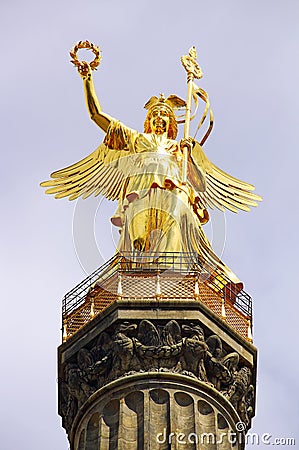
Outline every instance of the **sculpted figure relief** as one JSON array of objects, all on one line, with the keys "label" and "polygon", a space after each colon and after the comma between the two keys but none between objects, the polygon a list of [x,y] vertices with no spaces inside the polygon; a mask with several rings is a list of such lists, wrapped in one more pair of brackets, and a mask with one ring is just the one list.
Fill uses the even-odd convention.
[{"label": "sculpted figure relief", "polygon": [[60,380],[62,397],[62,414],[64,418],[64,426],[68,429],[78,410],[94,392],[110,382],[119,378],[139,373],[152,372],[166,372],[184,375],[208,384],[223,394],[234,406],[246,424],[249,424],[253,413],[254,393],[251,368],[244,366],[238,353],[224,350],[220,337],[214,334],[206,338],[203,328],[200,323],[184,323],[180,324],[174,320],[163,323],[156,321],[143,320],[138,323],[121,322],[112,327],[109,332],[105,331],[100,334],[91,345],[89,349],[82,347],[73,358],[71,363],[65,363],[63,378]]},{"label": "sculpted figure relief", "polygon": [[[163,252],[188,252],[197,254],[210,267],[217,267],[231,281],[236,284],[240,281],[223,262],[214,253],[202,227],[209,219],[207,207],[232,210],[236,213],[239,209],[248,211],[250,206],[256,206],[260,197],[252,193],[253,186],[232,177],[215,166],[206,156],[199,142],[187,137],[179,141],[176,140],[178,130],[175,109],[185,107],[186,103],[174,95],[167,97],[152,97],[145,105],[147,112],[143,133],[133,130],[103,111],[95,92],[90,64],[83,62],[76,66],[83,81],[87,107],[91,118],[105,134],[103,142],[95,151],[82,160],[68,167],[53,173],[51,181],[43,182],[42,186],[48,187],[47,193],[54,194],[56,198],[68,197],[72,200],[82,197],[101,194],[112,200],[118,200],[117,210],[111,219],[113,224],[121,228],[118,252],[148,252],[155,254]],[[202,98],[204,92],[198,88]]]}]

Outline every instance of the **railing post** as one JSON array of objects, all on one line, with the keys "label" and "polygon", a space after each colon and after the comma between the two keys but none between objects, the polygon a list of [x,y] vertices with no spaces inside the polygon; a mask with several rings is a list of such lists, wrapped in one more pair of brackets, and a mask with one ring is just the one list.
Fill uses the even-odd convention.
[{"label": "railing post", "polygon": [[66,342],[67,338],[67,323],[65,319],[63,322],[63,343]]},{"label": "railing post", "polygon": [[252,342],[253,340],[252,331],[252,327],[251,320],[252,319],[248,318],[247,334],[247,338],[249,342]]},{"label": "railing post", "polygon": [[222,299],[221,310],[221,315],[223,319],[226,319],[226,315],[225,304],[225,299],[223,295]]},{"label": "railing post", "polygon": [[91,300],[90,315],[90,319],[93,319],[95,315],[94,308],[94,297],[92,293],[91,296]]},{"label": "railing post", "polygon": [[196,276],[194,290],[194,295],[196,299],[197,301],[199,297],[199,289],[198,276]]},{"label": "railing post", "polygon": [[119,300],[121,299],[123,294],[122,285],[122,277],[120,271],[118,274],[118,282],[117,295]]},{"label": "railing post", "polygon": [[159,273],[157,273],[156,284],[156,297],[158,300],[161,296],[161,292],[160,277]]}]

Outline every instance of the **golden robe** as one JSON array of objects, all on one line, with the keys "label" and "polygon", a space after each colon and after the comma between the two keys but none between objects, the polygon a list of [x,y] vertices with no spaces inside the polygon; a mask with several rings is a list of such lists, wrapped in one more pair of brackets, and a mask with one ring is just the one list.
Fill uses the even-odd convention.
[{"label": "golden robe", "polygon": [[239,283],[238,279],[228,267],[215,255],[207,238],[202,229],[201,222],[206,222],[206,210],[198,210],[197,195],[191,183],[182,184],[182,170],[183,156],[178,142],[167,138],[163,135],[139,133],[129,128],[117,121],[112,121],[107,132],[104,143],[110,150],[126,150],[128,155],[122,157],[122,161],[118,161],[118,168],[122,168],[126,175],[119,201],[117,210],[111,220],[113,224],[121,228],[118,250],[120,253],[137,251],[151,255],[167,252],[191,253],[199,255],[209,269],[211,274],[216,267],[234,283]]}]

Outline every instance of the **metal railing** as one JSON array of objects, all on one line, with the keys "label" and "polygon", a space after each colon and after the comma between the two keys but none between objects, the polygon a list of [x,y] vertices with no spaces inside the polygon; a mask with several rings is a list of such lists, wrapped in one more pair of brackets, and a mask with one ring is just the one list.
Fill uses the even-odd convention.
[{"label": "metal railing", "polygon": [[[219,269],[211,268],[195,253],[166,253],[134,252],[117,254],[94,272],[65,295],[62,306],[63,325],[65,325],[76,316],[76,311],[82,315],[81,309],[91,302],[94,294],[102,299],[102,306],[98,311],[104,308],[106,304],[111,304],[119,295],[119,287],[122,279],[121,298],[157,298],[157,282],[159,285],[160,297],[171,299],[195,299],[205,298],[210,300],[202,301],[224,319],[225,317],[225,306],[230,316],[234,315],[234,319],[231,318],[231,324],[241,320],[244,324],[248,323],[251,329],[252,317],[252,301],[250,296],[242,289],[242,285],[232,283]],[[94,317],[94,313],[84,321],[82,326]],[[199,294],[199,286],[204,287]]]},{"label": "metal railing", "polygon": [[97,269],[90,275],[76,286],[64,296],[62,304],[62,311],[63,317],[69,314],[80,306],[84,301],[88,293],[92,288],[95,283],[102,283],[110,278],[118,269],[119,263],[117,254]]}]

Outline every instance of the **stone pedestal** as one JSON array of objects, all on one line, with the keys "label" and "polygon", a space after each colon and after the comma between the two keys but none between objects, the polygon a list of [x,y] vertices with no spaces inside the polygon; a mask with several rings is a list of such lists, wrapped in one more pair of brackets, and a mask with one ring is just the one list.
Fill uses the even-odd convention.
[{"label": "stone pedestal", "polygon": [[244,432],[249,429],[254,412],[256,353],[255,347],[200,301],[147,299],[127,300],[120,297],[60,346],[58,352],[59,386],[59,411],[70,440],[71,450],[122,449],[130,450],[157,449],[244,449]]}]

